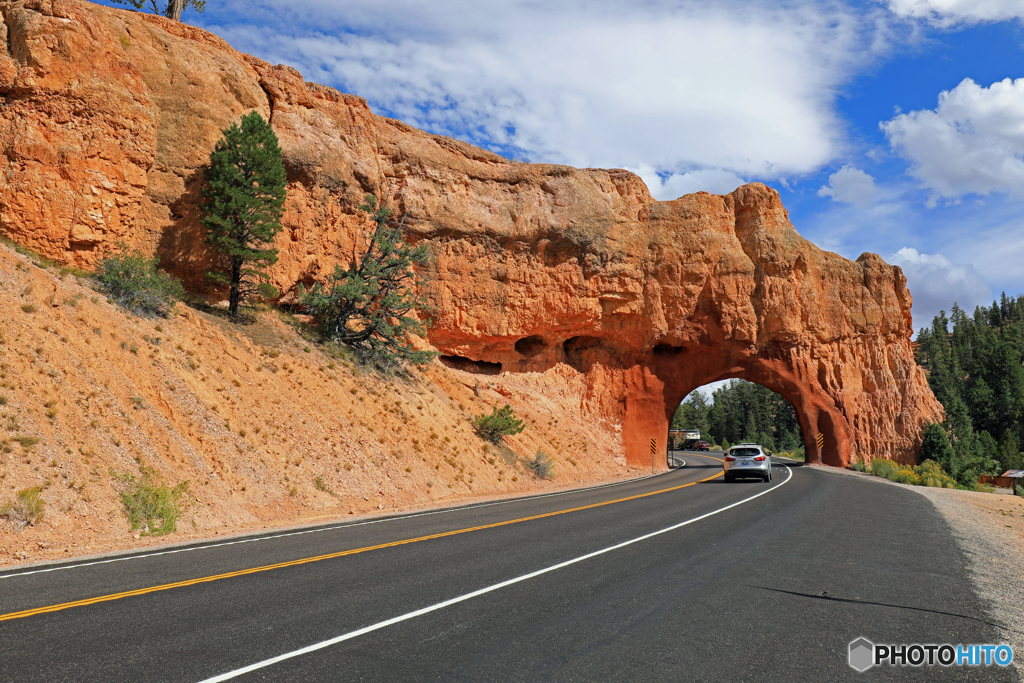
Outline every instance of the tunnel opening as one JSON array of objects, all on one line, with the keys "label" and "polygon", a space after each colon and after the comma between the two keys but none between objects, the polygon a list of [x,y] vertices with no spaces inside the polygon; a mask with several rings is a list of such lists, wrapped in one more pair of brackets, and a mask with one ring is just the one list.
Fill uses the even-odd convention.
[{"label": "tunnel opening", "polygon": [[715,382],[719,390],[729,380],[738,380],[727,394],[760,395],[771,420],[749,409],[749,398],[740,401],[731,425],[719,423],[709,429],[717,444],[754,441],[775,452],[787,451],[799,456],[802,445],[805,463],[845,467],[850,463],[851,438],[842,410],[831,395],[807,376],[801,367],[791,367],[788,361],[768,353],[755,355],[740,351],[724,354],[717,347],[684,347],[680,352],[656,353],[654,349],[625,375],[626,390],[622,404],[623,439],[627,454],[627,465],[656,471],[669,468],[669,429],[679,407],[694,390]]},{"label": "tunnel opening", "polygon": [[[669,424],[668,452],[695,447],[695,442],[705,442],[713,450],[723,450],[738,443],[757,443],[771,452],[800,460],[805,459],[804,436],[796,408],[781,395],[757,383],[735,378],[698,387],[690,392],[678,405]],[[696,432],[700,434],[699,439],[689,438]]]}]

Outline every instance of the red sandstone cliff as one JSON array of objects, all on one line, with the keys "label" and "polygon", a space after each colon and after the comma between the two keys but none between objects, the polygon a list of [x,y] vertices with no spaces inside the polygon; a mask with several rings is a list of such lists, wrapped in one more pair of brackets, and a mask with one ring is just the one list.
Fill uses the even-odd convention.
[{"label": "red sandstone cliff", "polygon": [[853,456],[913,460],[923,423],[942,414],[910,352],[910,296],[901,271],[869,253],[854,262],[816,248],[796,233],[775,191],[754,183],[725,196],[698,194],[656,203],[640,179],[628,172],[513,163],[486,151],[373,115],[362,99],[302,80],[297,71],[238,53],[215,35],[161,18],[69,0],[0,1],[6,53],[0,55],[1,141],[0,230],[9,238],[54,259],[88,267],[121,239],[155,254],[193,287],[201,287],[206,260],[197,210],[202,166],[224,127],[254,108],[270,119],[281,141],[290,183],[274,283],[286,293],[348,259],[367,226],[355,207],[366,192],[386,193],[435,255],[435,276],[427,293],[441,314],[428,338],[448,364],[481,372],[573,371],[587,384],[579,414],[621,425],[628,459],[635,464],[650,463],[649,441],[664,449],[668,417],[684,394],[703,383],[728,377],[750,378],[782,394],[796,406],[813,461],[819,432],[824,436],[823,461],[843,465]]}]

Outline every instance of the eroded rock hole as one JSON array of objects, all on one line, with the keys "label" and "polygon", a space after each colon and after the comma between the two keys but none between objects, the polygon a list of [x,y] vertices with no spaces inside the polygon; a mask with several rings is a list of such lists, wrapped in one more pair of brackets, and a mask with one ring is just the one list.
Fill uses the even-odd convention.
[{"label": "eroded rock hole", "polygon": [[587,361],[588,351],[595,350],[600,346],[600,339],[596,337],[586,336],[577,336],[566,340],[562,345],[566,361],[569,365],[582,372],[586,372]]},{"label": "eroded rock hole", "polygon": [[656,345],[653,350],[655,355],[666,356],[676,355],[682,352],[682,347],[662,343]]},{"label": "eroded rock hole", "polygon": [[449,368],[475,374],[488,375],[497,375],[501,373],[502,367],[500,363],[494,363],[483,361],[475,361],[465,357],[450,355],[443,355],[438,358],[442,364]]},{"label": "eroded rock hole", "polygon": [[536,355],[543,351],[546,345],[544,338],[539,335],[532,335],[521,339],[516,342],[514,347],[516,351],[525,357],[531,357]]}]

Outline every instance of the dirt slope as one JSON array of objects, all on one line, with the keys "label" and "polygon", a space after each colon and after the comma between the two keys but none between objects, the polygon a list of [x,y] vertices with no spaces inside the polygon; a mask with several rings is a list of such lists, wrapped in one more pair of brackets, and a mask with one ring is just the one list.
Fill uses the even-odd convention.
[{"label": "dirt slope", "polygon": [[[36,265],[34,259],[0,246],[0,506],[20,490],[41,485],[46,508],[43,522],[19,530],[14,520],[0,520],[0,566],[392,510],[627,476],[619,431],[583,413],[584,378],[563,365],[541,373],[480,377],[434,363],[412,378],[386,380],[326,354],[273,312],[260,312],[255,323],[241,326],[180,304],[172,318],[148,320],[127,315],[91,287],[92,281]],[[139,477],[150,467],[169,485],[189,481],[189,507],[171,536],[153,537],[131,531],[119,499],[126,473]],[[528,427],[502,450],[486,444],[473,433],[471,418],[509,402]],[[527,464],[540,448],[556,460],[557,479],[538,481]]]}]

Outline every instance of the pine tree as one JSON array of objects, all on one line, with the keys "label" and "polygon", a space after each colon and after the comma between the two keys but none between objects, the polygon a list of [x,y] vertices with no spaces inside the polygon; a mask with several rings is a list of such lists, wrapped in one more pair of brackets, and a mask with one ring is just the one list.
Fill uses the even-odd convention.
[{"label": "pine tree", "polygon": [[180,21],[181,14],[184,9],[190,6],[200,13],[205,11],[206,0],[167,0],[161,10],[155,0],[122,0],[113,0],[113,2],[120,4],[129,4],[133,6],[137,9],[142,9],[148,5],[153,13],[160,14],[175,21]]},{"label": "pine tree", "polygon": [[425,245],[413,246],[404,242],[402,221],[392,221],[390,210],[378,202],[374,195],[368,194],[360,208],[369,214],[375,226],[364,255],[345,270],[339,264],[323,283],[315,283],[311,291],[300,291],[300,302],[311,315],[325,338],[347,345],[357,352],[365,362],[385,372],[393,371],[404,361],[420,365],[431,359],[434,353],[414,350],[408,335],[423,333],[423,322],[409,314],[416,310],[425,310],[425,303],[418,291],[426,280],[413,267],[428,263],[429,253]]},{"label": "pine tree", "polygon": [[277,291],[267,283],[265,268],[277,262],[277,250],[269,246],[281,228],[280,221],[286,195],[286,175],[277,138],[269,124],[255,111],[241,118],[241,126],[233,124],[227,129],[211,155],[211,161],[205,172],[206,186],[202,223],[208,230],[207,242],[219,256],[214,271],[207,274],[214,283],[229,287],[229,313],[236,317],[239,304],[259,296],[271,299]]}]

